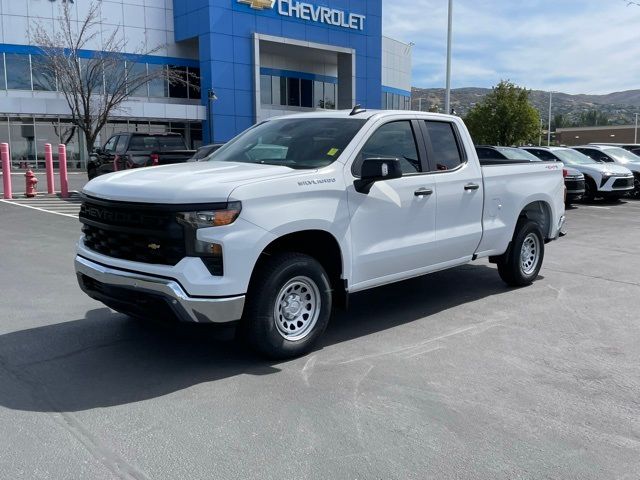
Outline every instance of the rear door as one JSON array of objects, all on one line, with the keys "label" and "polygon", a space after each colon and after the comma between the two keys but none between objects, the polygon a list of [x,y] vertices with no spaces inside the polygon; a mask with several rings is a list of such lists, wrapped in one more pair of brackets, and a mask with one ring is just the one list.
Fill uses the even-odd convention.
[{"label": "rear door", "polygon": [[459,130],[453,122],[441,120],[422,120],[421,125],[427,147],[429,168],[435,181],[438,194],[437,202],[436,233],[435,251],[438,257],[438,263],[464,263],[471,259],[481,241],[483,229],[482,223],[484,196],[482,173],[479,163],[472,158],[468,158]]}]

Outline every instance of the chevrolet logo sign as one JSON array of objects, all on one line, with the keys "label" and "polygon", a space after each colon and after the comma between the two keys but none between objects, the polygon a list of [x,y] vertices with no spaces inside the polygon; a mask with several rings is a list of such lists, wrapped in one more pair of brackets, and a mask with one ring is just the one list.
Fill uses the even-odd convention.
[{"label": "chevrolet logo sign", "polygon": [[155,251],[160,249],[161,247],[160,245],[152,243],[148,245],[148,248]]},{"label": "chevrolet logo sign", "polygon": [[238,3],[250,5],[249,6],[253,9],[259,10],[270,9],[274,7],[276,0],[238,0]]}]

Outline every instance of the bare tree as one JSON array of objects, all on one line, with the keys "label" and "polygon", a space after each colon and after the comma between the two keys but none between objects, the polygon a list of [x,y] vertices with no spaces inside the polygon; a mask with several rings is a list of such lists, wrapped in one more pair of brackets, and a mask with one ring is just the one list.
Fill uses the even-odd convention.
[{"label": "bare tree", "polygon": [[[145,64],[137,61],[144,55],[151,55],[157,52],[163,45],[147,50],[141,45],[132,50],[127,48],[127,42],[117,26],[109,33],[101,32],[100,4],[92,2],[85,18],[77,21],[73,18],[72,3],[62,2],[57,33],[52,32],[40,23],[36,23],[32,40],[42,50],[37,62],[38,73],[46,83],[57,88],[63,95],[71,112],[71,123],[84,133],[87,151],[92,152],[99,133],[113,114],[124,109],[123,103],[153,80],[162,79],[172,84],[188,85],[187,73],[166,68],[147,69]],[[94,45],[100,45],[100,50],[88,56],[87,51],[95,51]]]}]

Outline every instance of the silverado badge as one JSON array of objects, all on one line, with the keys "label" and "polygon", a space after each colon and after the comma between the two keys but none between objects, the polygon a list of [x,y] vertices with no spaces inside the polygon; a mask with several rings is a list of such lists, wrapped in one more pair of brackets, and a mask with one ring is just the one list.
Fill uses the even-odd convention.
[{"label": "silverado badge", "polygon": [[252,8],[257,10],[272,9],[275,4],[275,0],[238,0],[238,3],[244,4],[248,4]]},{"label": "silverado badge", "polygon": [[148,245],[148,248],[155,251],[160,249],[161,247],[160,245],[153,243],[152,243]]}]

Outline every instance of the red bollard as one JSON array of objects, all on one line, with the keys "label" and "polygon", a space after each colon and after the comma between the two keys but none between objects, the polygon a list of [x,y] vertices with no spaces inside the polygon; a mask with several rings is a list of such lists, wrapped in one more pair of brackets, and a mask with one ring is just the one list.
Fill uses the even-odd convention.
[{"label": "red bollard", "polygon": [[61,188],[61,195],[64,199],[69,197],[68,186],[67,163],[66,145],[60,144],[58,149],[59,157],[60,184]]},{"label": "red bollard", "polygon": [[48,194],[55,194],[55,184],[53,164],[52,144],[45,144],[45,158],[46,172],[47,188]]},{"label": "red bollard", "polygon": [[9,145],[6,143],[2,143],[0,146],[0,154],[2,163],[3,183],[3,199],[12,199],[11,169],[10,155],[9,150]]}]

